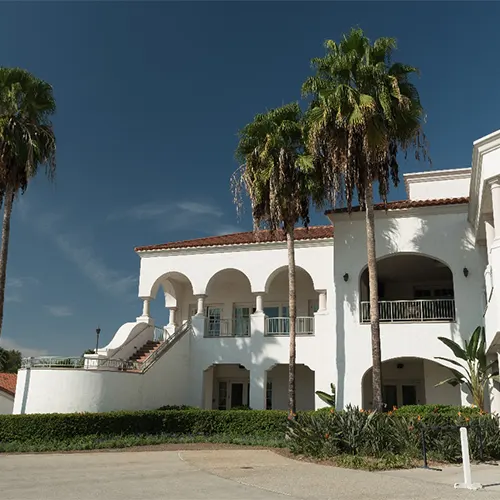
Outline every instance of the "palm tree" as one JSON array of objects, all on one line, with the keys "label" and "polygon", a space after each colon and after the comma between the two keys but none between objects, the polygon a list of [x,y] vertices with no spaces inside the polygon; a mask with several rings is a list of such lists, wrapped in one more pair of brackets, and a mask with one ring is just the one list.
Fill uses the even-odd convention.
[{"label": "palm tree", "polygon": [[10,234],[10,221],[15,197],[19,192],[24,193],[31,178],[35,176],[41,166],[45,166],[49,179],[53,179],[56,166],[55,160],[56,144],[51,119],[56,107],[51,86],[23,69],[15,68],[0,68],[0,195],[4,205],[2,228],[2,238],[0,250],[0,335],[2,331],[9,238]]},{"label": "palm tree", "polygon": [[236,152],[236,157],[243,165],[233,174],[231,182],[237,208],[240,212],[242,205],[242,194],[245,189],[251,201],[254,226],[255,232],[264,227],[275,233],[282,230],[286,236],[288,255],[290,345],[289,358],[288,403],[289,419],[294,419],[296,411],[295,376],[296,342],[296,304],[294,231],[295,225],[301,221],[307,227],[309,220],[309,198],[307,169],[308,157],[304,154],[303,133],[300,106],[296,103],[291,103],[255,116],[254,120],[243,128],[240,133],[240,139]]},{"label": "palm tree", "polygon": [[306,80],[302,88],[303,94],[312,98],[307,114],[308,128],[308,147],[313,157],[313,168],[323,199],[334,206],[345,197],[348,213],[352,210],[353,195],[357,194],[360,203],[366,212],[367,257],[369,277],[370,312],[373,372],[373,407],[381,412],[383,408],[381,362],[381,351],[375,242],[373,188],[377,183],[380,198],[385,204],[391,181],[397,186],[399,166],[397,159],[398,152],[413,149],[417,159],[426,158],[425,137],[422,130],[424,115],[417,90],[410,80],[410,76],[417,72],[416,68],[400,63],[391,64],[391,56],[397,42],[392,38],[379,38],[372,44],[361,29],[354,29],[338,43],[329,40],[325,43],[326,56],[311,60],[317,74]]},{"label": "palm tree", "polygon": [[484,396],[490,380],[496,381],[500,381],[498,370],[498,360],[487,362],[485,332],[484,327],[478,326],[474,331],[468,343],[466,340],[463,347],[450,339],[443,337],[438,337],[453,353],[455,357],[466,363],[461,363],[449,358],[440,357],[436,357],[436,359],[442,360],[458,367],[461,371],[448,367],[453,376],[436,384],[436,387],[447,383],[453,386],[462,385],[466,386],[473,399],[474,403],[480,410],[484,411]]}]

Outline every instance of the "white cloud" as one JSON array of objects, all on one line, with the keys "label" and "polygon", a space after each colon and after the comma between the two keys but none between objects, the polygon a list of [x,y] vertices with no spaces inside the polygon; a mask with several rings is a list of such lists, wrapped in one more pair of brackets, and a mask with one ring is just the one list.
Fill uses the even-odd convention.
[{"label": "white cloud", "polygon": [[162,230],[175,230],[184,229],[195,230],[210,235],[219,235],[242,231],[242,228],[231,224],[226,224],[222,221],[224,213],[219,207],[211,203],[186,200],[185,201],[169,202],[151,202],[135,206],[124,210],[111,213],[108,217],[108,221],[115,221],[121,219],[126,219],[136,221],[152,221]]},{"label": "white cloud", "polygon": [[61,305],[48,305],[50,306],[45,306],[47,310],[52,316],[60,318],[64,317],[68,317],[73,315],[73,313],[72,309],[67,306]]},{"label": "white cloud", "polygon": [[48,351],[44,349],[40,349],[27,347],[21,345],[15,341],[8,337],[1,336],[0,339],[0,346],[7,350],[17,350],[21,351],[22,355],[25,357],[29,357],[33,356],[34,357],[47,355]]},{"label": "white cloud", "polygon": [[23,301],[23,293],[25,289],[31,286],[35,286],[39,284],[38,280],[33,277],[13,277],[7,278],[6,285],[6,290],[5,303],[19,303]]},{"label": "white cloud", "polygon": [[114,296],[122,296],[130,293],[137,283],[137,279],[134,275],[126,276],[108,267],[101,258],[99,258],[91,247],[78,244],[77,238],[69,234],[56,234],[52,232],[57,246],[68,260],[74,263],[83,274],[100,289]]},{"label": "white cloud", "polygon": [[24,204],[25,214],[25,220],[32,222],[37,229],[51,238],[64,256],[78,268],[81,273],[97,286],[101,290],[119,298],[125,296],[131,298],[136,296],[132,292],[138,281],[137,277],[126,275],[107,266],[105,262],[97,255],[92,247],[82,242],[82,237],[75,233],[59,230],[63,220],[62,214],[50,213],[42,213],[35,216],[28,212],[28,206]]}]

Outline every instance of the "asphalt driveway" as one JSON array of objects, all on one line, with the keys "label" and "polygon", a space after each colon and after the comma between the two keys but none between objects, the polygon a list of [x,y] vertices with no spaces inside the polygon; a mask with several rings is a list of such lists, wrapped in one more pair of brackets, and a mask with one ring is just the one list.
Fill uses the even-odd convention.
[{"label": "asphalt driveway", "polygon": [[461,481],[461,468],[451,467],[441,472],[417,470],[374,473],[341,469],[291,460],[266,450],[227,450],[180,451],[112,452],[65,454],[17,455],[0,455],[0,499],[5,500],[86,500],[95,499],[118,500],[166,499],[193,500],[197,499],[272,500],[285,498],[322,500],[331,499],[359,500],[364,498],[377,500],[404,499],[446,500],[463,498],[500,499],[500,479],[500,468],[489,465],[480,466],[473,471],[473,480],[489,485],[481,491],[473,492],[453,489],[453,483]]}]

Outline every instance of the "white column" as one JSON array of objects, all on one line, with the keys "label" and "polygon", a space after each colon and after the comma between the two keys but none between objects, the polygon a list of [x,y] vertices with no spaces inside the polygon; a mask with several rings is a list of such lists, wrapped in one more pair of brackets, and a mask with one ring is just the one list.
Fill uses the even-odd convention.
[{"label": "white column", "polygon": [[142,316],[147,317],[151,316],[150,315],[150,298],[144,298],[143,301],[143,309]]},{"label": "white column", "polygon": [[[496,413],[500,416],[500,383],[490,382],[489,386],[490,394],[490,407],[491,413]],[[499,366],[500,364],[500,351],[496,355],[498,358]]]},{"label": "white column", "polygon": [[262,293],[259,293],[255,296],[256,300],[256,309],[255,313],[258,314],[262,314],[263,312],[263,297]]},{"label": "white column", "polygon": [[495,179],[490,181],[490,185],[492,201],[493,211],[493,220],[495,228],[495,238],[496,240],[500,239],[500,179]]},{"label": "white column", "polygon": [[205,308],[205,301],[206,295],[198,295],[197,298],[197,311],[196,315],[199,316],[204,316],[205,312],[204,310]]},{"label": "white column", "polygon": [[492,221],[485,221],[485,225],[486,241],[487,248],[488,262],[489,260],[489,253],[492,247],[493,242],[495,238],[495,229]]},{"label": "white column", "polygon": [[260,409],[260,410],[265,409],[266,395],[266,373],[264,369],[260,366],[254,366],[250,371],[250,407],[255,410]]},{"label": "white column", "polygon": [[143,301],[143,308],[141,316],[140,316],[135,319],[139,322],[143,322],[147,323],[152,324],[153,320],[150,316],[150,303],[151,297],[140,297]]},{"label": "white column", "polygon": [[177,326],[176,319],[176,317],[177,307],[170,307],[169,310],[169,325],[176,326]]},{"label": "white column", "polygon": [[327,307],[327,295],[325,290],[321,290],[323,291],[319,291],[319,298],[318,302],[319,302],[318,312],[322,312],[326,311]]}]

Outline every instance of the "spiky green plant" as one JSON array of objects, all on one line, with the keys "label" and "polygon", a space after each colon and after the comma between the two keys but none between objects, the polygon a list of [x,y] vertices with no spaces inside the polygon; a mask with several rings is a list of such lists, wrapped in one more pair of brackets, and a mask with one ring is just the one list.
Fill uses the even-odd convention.
[{"label": "spiky green plant", "polygon": [[317,396],[328,405],[334,408],[335,408],[336,404],[336,388],[335,384],[331,383],[330,386],[331,393],[329,394],[323,391],[318,390],[316,393]]},{"label": "spiky green plant", "polygon": [[438,357],[434,358],[444,361],[458,367],[460,370],[450,367],[446,367],[452,372],[453,376],[438,383],[435,387],[447,384],[454,386],[465,385],[473,399],[475,405],[481,410],[485,410],[484,402],[486,390],[490,380],[500,381],[498,372],[497,359],[487,363],[485,331],[483,326],[478,326],[474,331],[469,341],[465,340],[463,348],[453,340],[443,337],[438,337],[440,341],[444,343],[462,363],[455,360],[443,357]]}]

